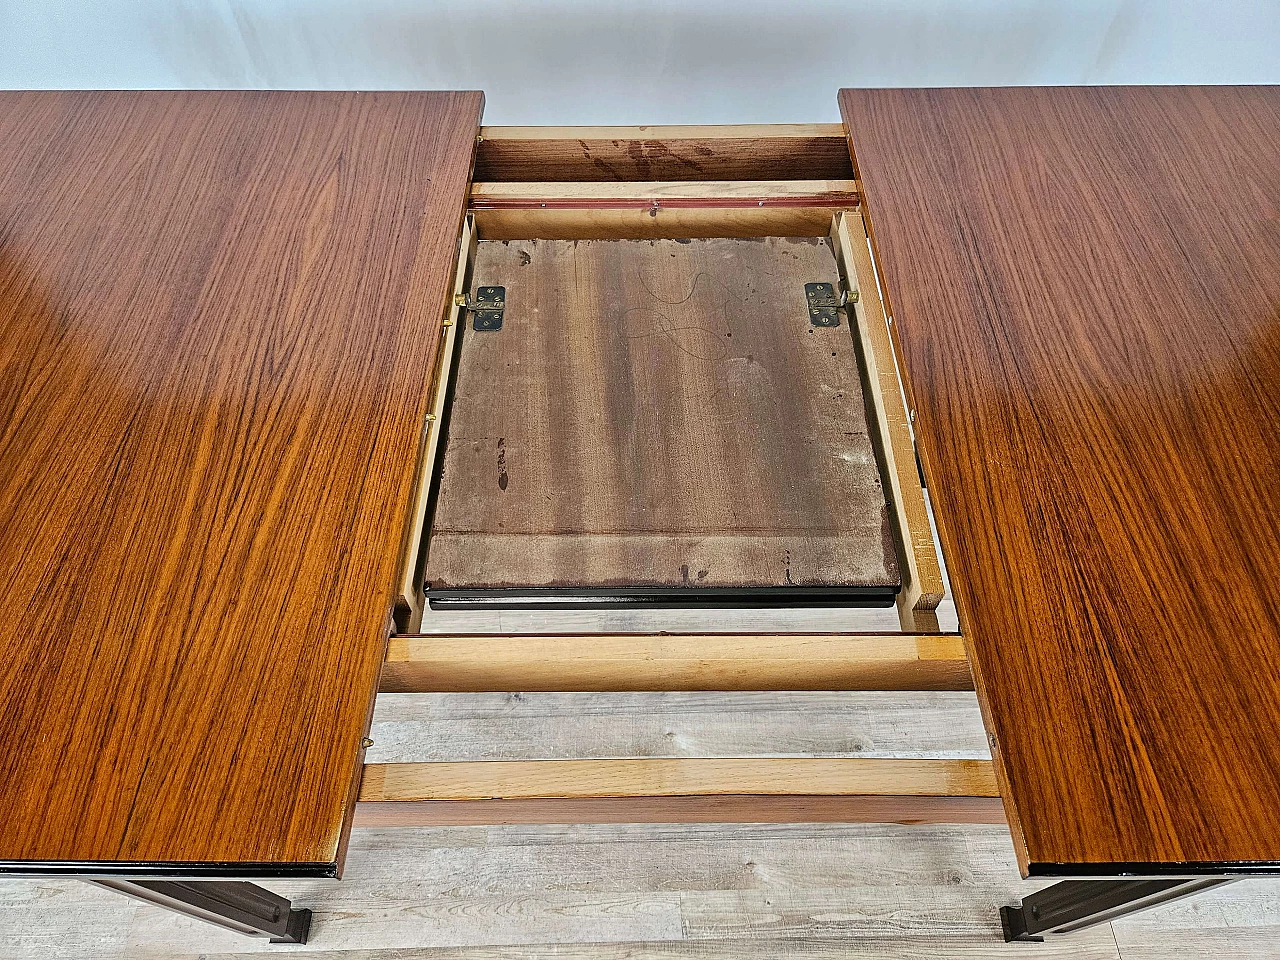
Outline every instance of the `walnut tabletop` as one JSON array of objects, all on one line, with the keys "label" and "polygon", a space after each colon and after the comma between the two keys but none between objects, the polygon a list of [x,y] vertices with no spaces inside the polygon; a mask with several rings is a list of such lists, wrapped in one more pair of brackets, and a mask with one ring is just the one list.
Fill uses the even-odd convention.
[{"label": "walnut tabletop", "polygon": [[1280,446],[1280,87],[841,91],[840,101],[915,409],[918,443],[1021,866],[1031,874],[1266,872],[1280,864]]},{"label": "walnut tabletop", "polygon": [[6,869],[256,875],[337,873],[361,768],[362,746],[391,620],[443,312],[452,276],[482,101],[479,93],[169,93],[0,93],[0,590],[0,806],[6,813],[0,855]]}]

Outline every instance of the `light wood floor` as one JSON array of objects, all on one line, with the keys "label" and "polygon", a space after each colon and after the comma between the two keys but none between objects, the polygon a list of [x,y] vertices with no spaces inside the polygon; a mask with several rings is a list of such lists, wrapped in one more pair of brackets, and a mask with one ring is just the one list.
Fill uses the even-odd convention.
[{"label": "light wood floor", "polygon": [[[1037,887],[1019,879],[1007,830],[1001,827],[837,825],[634,826],[598,825],[355,830],[344,881],[270,884],[316,913],[307,947],[272,947],[65,879],[0,881],[0,958],[221,956],[260,952],[310,952],[347,960],[407,958],[767,958],[957,957],[1100,958],[1280,958],[1280,882],[1248,881],[1045,945],[1002,944],[996,910]],[[986,756],[975,699],[964,693],[896,694],[786,694],[398,695],[379,698],[370,761],[639,756]]]}]

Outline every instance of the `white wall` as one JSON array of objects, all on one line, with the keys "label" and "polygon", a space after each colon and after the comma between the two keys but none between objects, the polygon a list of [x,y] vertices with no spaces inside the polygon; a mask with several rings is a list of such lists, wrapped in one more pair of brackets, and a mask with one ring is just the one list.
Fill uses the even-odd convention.
[{"label": "white wall", "polygon": [[487,93],[486,123],[683,123],[825,121],[838,119],[834,92],[841,86],[1090,83],[1280,82],[1280,0],[1222,0],[1218,2],[1115,0],[1039,3],[1028,0],[859,0],[842,4],[817,0],[615,0],[611,2],[498,0],[0,0],[0,87],[482,88]]}]

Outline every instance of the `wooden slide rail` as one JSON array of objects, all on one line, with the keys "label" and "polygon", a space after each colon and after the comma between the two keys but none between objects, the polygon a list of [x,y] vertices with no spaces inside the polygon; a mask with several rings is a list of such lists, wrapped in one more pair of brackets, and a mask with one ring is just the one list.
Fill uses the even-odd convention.
[{"label": "wooden slide rail", "polygon": [[[478,239],[622,239],[790,236],[829,237],[851,295],[849,311],[877,436],[877,451],[904,573],[899,609],[902,634],[404,635],[391,638],[380,684],[380,693],[549,691],[970,690],[973,684],[960,637],[939,631],[934,609],[943,595],[943,581],[916,466],[910,428],[859,206],[859,189],[841,125],[615,128],[482,128],[455,289],[460,292]],[[355,816],[356,825],[404,826],[521,823],[654,822],[903,822],[1005,823],[991,761],[916,759],[677,758],[671,759],[491,761],[367,764]],[[415,629],[421,612],[413,553],[405,564],[403,629]],[[440,401],[447,370],[436,382]]]},{"label": "wooden slide rail", "polygon": [[402,636],[391,638],[379,688],[384,693],[427,692],[559,691],[565,692],[807,690],[972,690],[972,681],[960,636],[941,634],[729,634],[629,635],[568,634],[551,636],[509,635]]},{"label": "wooden slide rail", "polygon": [[[680,758],[627,760],[538,760],[371,764],[366,767],[355,822],[360,825],[411,826],[504,823],[668,822],[887,822],[1004,823],[992,766],[985,760],[909,759]],[[523,691],[960,690],[973,688],[961,639],[949,634],[760,634],[580,635],[508,635],[405,636],[392,638],[380,688],[382,693]]]},{"label": "wooden slide rail", "polygon": [[398,580],[399,584],[394,613],[397,630],[407,632],[419,629],[426,601],[420,574],[424,559],[424,541],[426,517],[444,418],[448,383],[452,367],[459,324],[465,323],[464,306],[459,300],[465,296],[470,267],[474,259],[477,234],[472,216],[463,217],[459,246],[455,261],[452,294],[441,325],[441,343],[437,355],[432,388],[433,396],[432,409],[424,424],[424,440],[412,499],[413,507]]},{"label": "wooden slide rail", "polygon": [[710,758],[439,762],[366,765],[355,822],[361,825],[407,826],[509,823],[654,822],[1004,822],[992,762],[976,760]]},{"label": "wooden slide rail", "polygon": [[856,207],[859,200],[857,180],[829,180],[585,182],[476,182],[472,188],[469,207],[481,240],[532,239],[676,239],[722,237],[743,238],[770,236],[802,237],[827,236],[834,211]]},{"label": "wooden slide rail", "polygon": [[872,435],[902,566],[903,583],[898,599],[899,620],[904,630],[937,631],[938,623],[935,611],[946,591],[917,465],[908,412],[900,384],[895,357],[862,216],[855,213],[837,213],[830,226],[833,251],[851,293],[849,314],[859,333],[854,340],[858,351],[864,385],[874,416]]}]

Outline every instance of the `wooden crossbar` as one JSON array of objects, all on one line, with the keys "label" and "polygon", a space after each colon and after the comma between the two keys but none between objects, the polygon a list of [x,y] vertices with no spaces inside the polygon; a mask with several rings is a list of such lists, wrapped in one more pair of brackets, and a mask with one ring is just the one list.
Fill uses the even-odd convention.
[{"label": "wooden crossbar", "polygon": [[827,236],[833,211],[855,208],[859,199],[856,179],[831,180],[583,182],[475,182],[469,204],[481,239],[679,239],[704,237]]},{"label": "wooden crossbar", "polygon": [[635,635],[572,634],[551,636],[505,635],[404,636],[391,638],[379,688],[384,693],[551,691],[574,692],[708,690],[972,690],[972,682],[961,638],[955,635],[737,634]]},{"label": "wooden crossbar", "polygon": [[524,822],[774,822],[832,821],[851,822],[1003,822],[992,763],[978,760],[816,759],[740,758],[715,759],[669,759],[498,761],[373,764],[365,766],[357,823],[397,825]]}]

